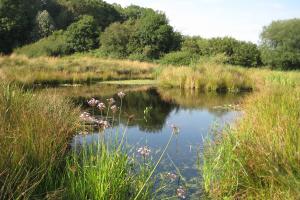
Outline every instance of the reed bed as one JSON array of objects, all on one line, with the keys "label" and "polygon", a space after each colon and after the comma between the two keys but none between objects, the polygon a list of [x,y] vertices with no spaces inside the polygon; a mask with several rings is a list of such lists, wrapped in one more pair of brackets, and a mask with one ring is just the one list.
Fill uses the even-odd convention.
[{"label": "reed bed", "polygon": [[231,199],[300,199],[300,144],[300,90],[291,86],[283,86],[275,85],[247,98],[244,109],[245,113],[243,118],[237,124],[235,128],[227,129],[219,137],[217,136],[213,141],[209,140],[205,149],[205,155],[203,169],[203,173],[205,189],[213,199],[220,199],[224,198]]},{"label": "reed bed", "polygon": [[0,192],[0,199],[31,199],[34,197],[38,198],[46,195],[57,189],[53,181],[59,173],[60,167],[64,161],[63,156],[65,155],[68,145],[70,139],[79,127],[79,110],[72,107],[67,101],[56,96],[42,95],[36,95],[30,92],[25,93],[15,87],[1,83],[0,86],[0,108],[1,112],[0,119]]},{"label": "reed bed", "polygon": [[251,79],[245,71],[245,70],[240,68],[226,65],[212,64],[199,64],[198,66],[192,67],[183,66],[179,67],[168,67],[164,68],[158,77],[158,80],[161,85],[165,87],[173,87],[189,89],[194,89],[202,91],[215,92],[231,92],[248,91],[253,89],[254,85]]}]

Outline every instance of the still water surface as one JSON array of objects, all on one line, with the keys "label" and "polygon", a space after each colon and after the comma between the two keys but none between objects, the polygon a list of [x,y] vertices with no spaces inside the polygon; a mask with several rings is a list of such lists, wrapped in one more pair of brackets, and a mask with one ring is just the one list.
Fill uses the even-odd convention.
[{"label": "still water surface", "polygon": [[[128,125],[126,133],[126,141],[130,148],[132,154],[136,154],[138,147],[146,146],[151,149],[151,159],[157,160],[162,150],[168,141],[172,133],[171,124],[176,125],[180,130],[179,134],[174,137],[165,155],[156,172],[157,173],[167,173],[169,172],[182,175],[181,179],[174,182],[160,194],[159,199],[163,196],[171,196],[175,194],[176,186],[181,185],[187,188],[188,199],[198,199],[201,194],[201,174],[199,171],[199,161],[201,164],[201,154],[203,153],[204,139],[208,137],[212,130],[220,130],[226,126],[233,123],[242,113],[232,109],[233,105],[238,105],[244,96],[230,95],[206,94],[198,93],[194,90],[166,89],[157,88],[152,86],[135,86],[105,85],[102,84],[93,86],[69,87],[59,88],[48,91],[64,95],[71,97],[76,104],[81,105],[83,111],[88,111],[99,117],[101,112],[92,109],[87,105],[87,100],[93,97],[105,102],[107,98],[113,97],[117,100],[116,104],[120,105],[119,99],[116,93],[123,90],[126,94],[122,103],[122,110],[120,124],[116,118],[115,124],[112,131],[106,131],[106,138],[110,134],[122,130]],[[83,141],[90,143],[97,140],[100,134],[96,131],[84,136],[78,135],[74,139],[77,145]],[[128,116],[134,116],[134,117],[128,124]]]}]

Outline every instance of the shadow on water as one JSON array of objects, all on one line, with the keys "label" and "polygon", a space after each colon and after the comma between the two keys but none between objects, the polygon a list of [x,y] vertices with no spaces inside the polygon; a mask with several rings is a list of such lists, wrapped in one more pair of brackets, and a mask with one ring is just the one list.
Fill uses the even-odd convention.
[{"label": "shadow on water", "polygon": [[[193,199],[201,195],[201,174],[198,170],[199,166],[197,162],[201,162],[201,155],[203,151],[203,138],[207,137],[213,126],[217,124],[220,129],[232,122],[241,115],[241,112],[231,108],[237,108],[241,101],[245,95],[221,94],[205,94],[192,90],[168,89],[158,88],[151,86],[139,86],[105,85],[99,85],[76,87],[66,87],[43,90],[40,92],[50,92],[54,94],[69,96],[75,104],[81,106],[83,111],[87,111],[96,116],[102,115],[98,109],[92,109],[87,105],[87,100],[93,97],[103,102],[107,103],[106,99],[113,97],[117,101],[115,105],[120,105],[120,101],[116,94],[120,91],[124,91],[126,95],[122,103],[122,112],[120,120],[121,125],[114,122],[114,126],[110,132],[116,132],[120,127],[124,128],[127,124],[129,116],[134,116],[128,125],[128,129],[126,135],[127,142],[135,152],[140,146],[147,146],[152,149],[154,161],[166,144],[172,132],[171,124],[176,124],[180,129],[180,133],[174,137],[167,151],[167,153],[157,169],[157,173],[166,173],[171,172],[181,174],[182,178],[180,184],[188,188],[188,195],[189,199]],[[97,131],[86,136],[77,136],[76,141],[80,143],[83,139],[87,142],[92,142],[98,139],[100,135]],[[161,193],[161,197],[168,196],[174,192],[174,187],[178,186],[179,182],[174,182]]]}]

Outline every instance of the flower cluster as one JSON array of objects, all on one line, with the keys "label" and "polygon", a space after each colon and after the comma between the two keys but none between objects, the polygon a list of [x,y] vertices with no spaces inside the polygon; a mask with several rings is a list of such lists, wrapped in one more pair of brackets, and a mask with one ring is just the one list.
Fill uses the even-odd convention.
[{"label": "flower cluster", "polygon": [[97,100],[94,98],[90,99],[88,102],[89,106],[95,107],[96,106],[99,104],[99,100]]},{"label": "flower cluster", "polygon": [[100,102],[97,106],[100,111],[101,111],[105,110],[106,106],[103,102]]},{"label": "flower cluster", "polygon": [[111,106],[112,113],[115,114],[116,113],[118,109],[116,105],[112,105],[114,106]]},{"label": "flower cluster", "polygon": [[110,127],[110,125],[108,121],[104,120],[100,120],[95,118],[96,117],[91,116],[91,114],[87,112],[83,112],[80,116],[80,119],[86,122],[97,124],[100,128],[105,129],[109,127]]},{"label": "flower cluster", "polygon": [[178,198],[185,199],[186,199],[186,191],[185,190],[181,185],[178,189],[177,187],[176,193]]},{"label": "flower cluster", "polygon": [[114,98],[111,98],[107,99],[109,105],[112,106],[115,102]]},{"label": "flower cluster", "polygon": [[80,116],[80,119],[87,122],[92,122],[96,119],[90,115],[91,114],[87,112],[83,112]]},{"label": "flower cluster", "polygon": [[149,148],[145,146],[146,147],[140,147],[137,152],[144,157],[149,156],[151,152],[150,148]]},{"label": "flower cluster", "polygon": [[169,171],[166,175],[167,178],[173,180],[171,181],[175,181],[177,179],[177,175],[174,173],[170,173]]},{"label": "flower cluster", "polygon": [[96,122],[99,126],[100,128],[105,129],[110,127],[110,125],[108,121],[104,120],[97,120]]},{"label": "flower cluster", "polygon": [[118,93],[119,98],[123,99],[126,94],[125,93],[121,91],[121,92]]}]

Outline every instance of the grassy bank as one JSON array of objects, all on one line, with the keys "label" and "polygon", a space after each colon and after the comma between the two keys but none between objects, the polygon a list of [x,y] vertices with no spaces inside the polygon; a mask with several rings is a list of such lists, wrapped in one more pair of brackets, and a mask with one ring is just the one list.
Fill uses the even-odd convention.
[{"label": "grassy bank", "polygon": [[0,180],[0,199],[30,199],[34,196],[38,197],[49,192],[49,195],[56,187],[53,181],[59,173],[68,144],[70,139],[75,132],[79,125],[78,114],[79,116],[79,110],[73,108],[64,100],[56,96],[45,96],[35,95],[31,93],[24,93],[20,90],[14,87],[0,83],[0,108],[1,112],[0,119]]},{"label": "grassy bank", "polygon": [[[75,134],[83,129],[82,124],[79,120],[80,111],[60,96],[45,94],[47,93],[40,94],[28,92],[24,92],[16,87],[1,83],[0,86],[0,108],[1,112],[0,119],[0,199],[6,200],[15,199],[122,199],[133,199],[142,188],[151,169],[140,164],[137,160],[128,156],[126,152],[120,150],[120,148],[113,148],[110,144],[102,142],[94,145],[98,150],[96,155],[88,151],[90,147],[85,148],[80,154],[70,150],[70,143]],[[143,189],[139,199],[148,199],[152,185],[150,180]]]},{"label": "grassy bank", "polygon": [[100,59],[98,58],[83,56],[72,56],[60,58],[49,57],[29,58],[22,56],[10,55],[12,56],[4,56],[0,57],[0,78],[15,82],[19,84],[26,85],[40,84],[47,85],[69,84],[86,83],[92,83],[98,81],[133,79],[153,79],[154,76],[153,72],[157,66],[154,64],[139,62],[123,60]]},{"label": "grassy bank", "polygon": [[300,175],[299,171],[300,167],[300,125],[299,121],[300,113],[300,89],[289,86],[282,86],[276,85],[249,97],[245,105],[245,113],[243,119],[237,123],[236,127],[225,131],[221,136],[207,143],[203,169],[205,189],[213,199],[220,199],[226,197],[230,199],[300,199]]}]

